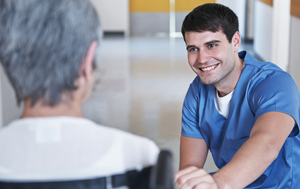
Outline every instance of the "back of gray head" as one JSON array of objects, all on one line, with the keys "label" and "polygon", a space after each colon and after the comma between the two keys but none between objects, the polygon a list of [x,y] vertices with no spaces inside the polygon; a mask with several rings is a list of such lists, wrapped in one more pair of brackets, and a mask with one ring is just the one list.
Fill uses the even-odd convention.
[{"label": "back of gray head", "polygon": [[88,0],[0,0],[0,60],[5,71],[16,93],[18,103],[30,98],[33,106],[39,100],[43,99],[44,104],[53,106],[60,102],[63,93],[69,93],[77,88],[73,83],[79,75],[79,70],[83,59],[92,41],[99,41],[100,25],[96,11]]}]

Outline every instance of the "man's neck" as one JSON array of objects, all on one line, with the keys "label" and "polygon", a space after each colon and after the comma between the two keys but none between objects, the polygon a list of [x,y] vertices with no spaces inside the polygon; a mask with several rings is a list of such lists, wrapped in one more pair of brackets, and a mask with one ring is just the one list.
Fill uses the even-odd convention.
[{"label": "man's neck", "polygon": [[46,105],[44,104],[42,100],[40,100],[32,106],[31,105],[31,101],[27,99],[24,103],[24,109],[21,118],[36,117],[49,117],[64,116],[79,117],[83,117],[81,107],[81,105],[77,103],[66,102],[62,102],[54,106]]},{"label": "man's neck", "polygon": [[243,69],[244,65],[244,60],[240,59],[237,53],[236,62],[237,62],[236,67],[234,71],[234,75],[230,76],[232,77],[231,79],[227,79],[228,82],[227,83],[223,83],[220,85],[215,85],[215,86],[218,91],[219,98],[225,96],[234,90],[237,84]]}]

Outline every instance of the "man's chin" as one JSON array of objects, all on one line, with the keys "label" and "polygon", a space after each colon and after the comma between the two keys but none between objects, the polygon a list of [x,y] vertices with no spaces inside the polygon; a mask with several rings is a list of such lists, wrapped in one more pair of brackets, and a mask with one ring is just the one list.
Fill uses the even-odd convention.
[{"label": "man's chin", "polygon": [[202,84],[207,85],[215,84],[214,83],[214,81],[210,80],[209,80],[206,78],[204,78],[198,74],[197,74],[200,79]]},{"label": "man's chin", "polygon": [[206,85],[210,85],[215,83],[212,81],[202,80],[200,77],[200,81],[201,79],[202,84]]}]

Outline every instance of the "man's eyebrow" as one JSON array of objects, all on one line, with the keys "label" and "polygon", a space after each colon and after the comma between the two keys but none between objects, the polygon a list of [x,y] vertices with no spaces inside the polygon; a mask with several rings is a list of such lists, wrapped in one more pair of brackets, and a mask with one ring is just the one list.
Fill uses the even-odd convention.
[{"label": "man's eyebrow", "polygon": [[186,48],[187,51],[188,49],[194,47],[192,48],[196,48],[196,46],[195,45],[188,45]]},{"label": "man's eyebrow", "polygon": [[[219,43],[222,41],[218,40],[211,40],[213,41],[209,41],[204,44],[204,45],[208,45],[214,43]],[[189,45],[185,48],[188,50],[190,48],[198,48],[194,45]]]},{"label": "man's eyebrow", "polygon": [[211,40],[213,41],[206,42],[205,45],[211,44],[214,43],[220,43],[222,41],[218,40]]}]

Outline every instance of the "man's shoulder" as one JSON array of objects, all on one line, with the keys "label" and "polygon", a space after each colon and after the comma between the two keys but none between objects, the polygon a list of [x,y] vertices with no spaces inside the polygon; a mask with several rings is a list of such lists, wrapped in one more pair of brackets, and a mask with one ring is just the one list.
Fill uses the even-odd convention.
[{"label": "man's shoulder", "polygon": [[280,67],[275,64],[271,62],[267,62],[260,60],[259,60],[254,57],[249,53],[245,51],[243,51],[239,53],[240,59],[241,57],[244,61],[245,67],[244,69],[253,69],[259,72],[271,71],[286,72],[280,68]]},{"label": "man's shoulder", "polygon": [[258,85],[259,83],[267,85],[271,85],[272,84],[276,89],[276,86],[285,85],[296,85],[293,79],[290,74],[280,68],[276,65],[270,62],[264,62],[260,64],[262,65],[252,65],[252,69],[248,67],[248,70],[245,70],[246,75],[248,72],[249,76],[249,87]]},{"label": "man's shoulder", "polygon": [[241,76],[241,80],[247,83],[251,84],[255,84],[262,82],[266,83],[271,82],[280,78],[280,80],[285,81],[289,83],[294,83],[294,82],[291,76],[285,71],[275,64],[271,62],[266,62],[260,61],[256,59],[248,53],[246,52],[240,52],[240,57],[244,59],[244,61],[245,65]]}]

